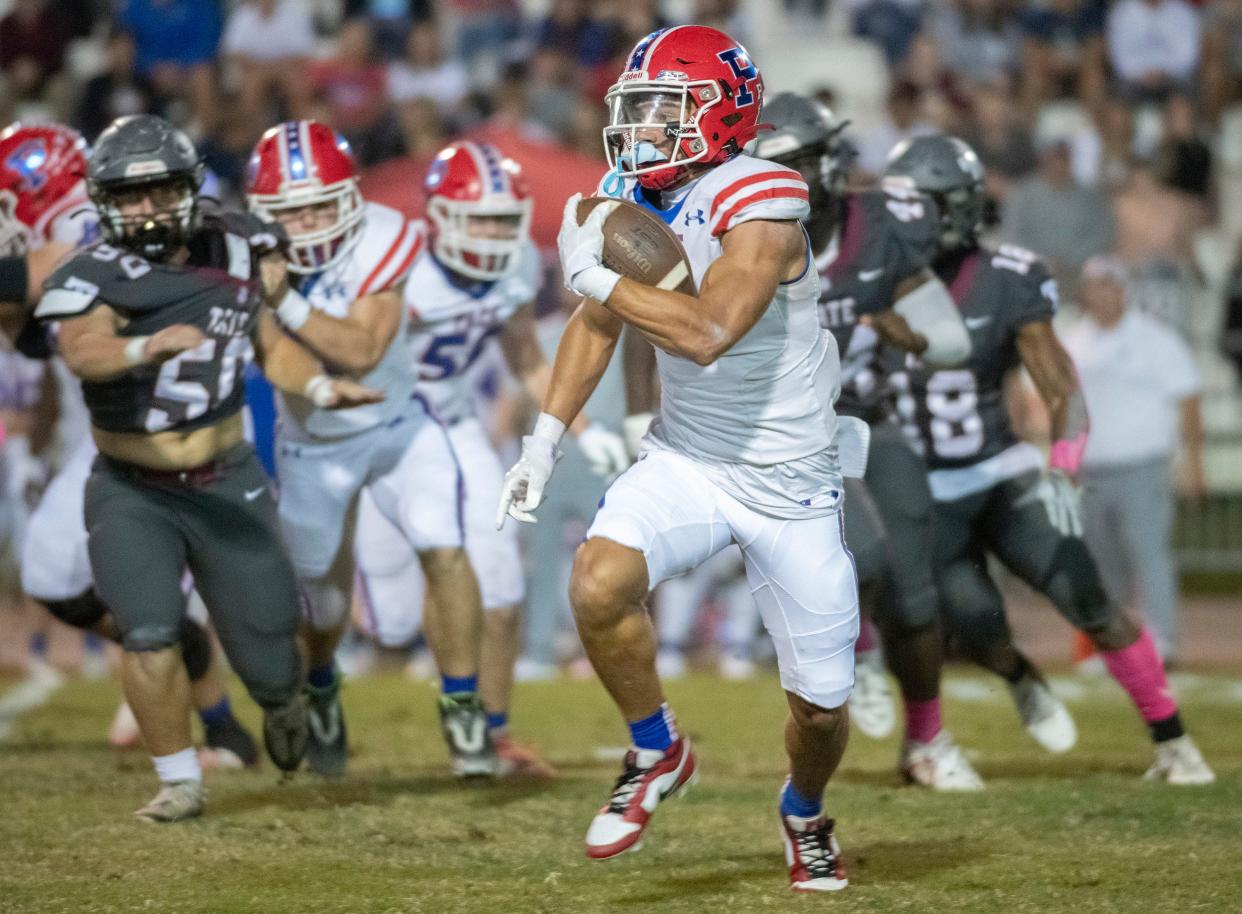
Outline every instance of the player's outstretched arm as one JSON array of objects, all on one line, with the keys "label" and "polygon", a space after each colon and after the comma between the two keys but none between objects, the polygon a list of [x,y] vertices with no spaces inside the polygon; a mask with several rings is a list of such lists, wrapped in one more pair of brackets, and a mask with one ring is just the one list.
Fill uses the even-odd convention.
[{"label": "player's outstretched arm", "polygon": [[1073,362],[1057,338],[1050,319],[1025,323],[1017,333],[1017,348],[1020,359],[1049,411],[1053,444],[1049,464],[1075,478],[1080,468],[1089,429],[1088,414]]},{"label": "player's outstretched arm", "polygon": [[722,236],[722,253],[705,274],[698,297],[649,287],[622,277],[604,303],[608,310],[643,333],[657,347],[701,365],[711,364],[728,350],[758,322],[775,295],[779,283],[796,278],[806,267],[805,237],[795,221],[754,221],[740,224]]},{"label": "player's outstretched arm", "polygon": [[120,336],[117,332],[121,320],[114,310],[105,305],[99,305],[85,314],[61,321],[58,337],[58,349],[71,371],[82,380],[97,382],[115,378],[141,365],[160,363],[201,345],[207,339],[198,328],[188,325],[169,326],[149,336]]},{"label": "player's outstretched arm", "polygon": [[365,387],[347,378],[332,378],[325,373],[321,364],[312,353],[282,329],[269,310],[261,311],[256,336],[256,354],[261,367],[272,384],[282,392],[306,398],[321,408],[338,409],[383,401],[385,395],[380,391]]},{"label": "player's outstretched arm", "polygon": [[265,299],[274,311],[278,320],[321,359],[351,374],[364,375],[373,369],[384,356],[399,327],[402,304],[400,291],[386,290],[365,295],[353,302],[344,317],[336,317],[313,308],[307,299],[288,284],[286,264],[282,255],[273,255],[263,260]]}]

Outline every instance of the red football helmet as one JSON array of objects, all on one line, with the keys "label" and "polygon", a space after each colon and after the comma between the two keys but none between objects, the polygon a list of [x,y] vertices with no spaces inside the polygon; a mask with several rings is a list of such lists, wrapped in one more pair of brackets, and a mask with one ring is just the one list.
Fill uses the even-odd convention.
[{"label": "red football helmet", "polygon": [[489,144],[459,140],[437,154],[426,176],[427,215],[432,227],[432,253],[441,264],[466,277],[484,281],[493,281],[503,276],[528,242],[533,204],[518,164]]},{"label": "red football helmet", "polygon": [[[623,73],[608,91],[609,126],[604,129],[604,145],[610,166],[620,176],[635,176],[644,187],[660,190],[677,182],[691,163],[719,164],[737,154],[756,135],[763,98],[763,79],[743,46],[715,28],[691,25],[658,30],[641,40],[633,50]],[[670,154],[656,149],[655,142],[674,141]]]},{"label": "red football helmet", "polygon": [[71,203],[87,204],[83,183],[87,169],[87,143],[74,129],[57,124],[30,126],[14,123],[0,133],[0,255],[23,256],[34,239],[45,240],[53,219],[66,210]]},{"label": "red football helmet", "polygon": [[340,262],[352,249],[360,237],[364,212],[353,154],[346,140],[325,124],[309,120],[286,122],[268,129],[254,148],[247,167],[247,198],[251,211],[268,221],[279,222],[281,211],[321,204],[335,204],[335,219],[329,227],[302,232],[290,227],[289,270],[300,274],[318,273]]}]

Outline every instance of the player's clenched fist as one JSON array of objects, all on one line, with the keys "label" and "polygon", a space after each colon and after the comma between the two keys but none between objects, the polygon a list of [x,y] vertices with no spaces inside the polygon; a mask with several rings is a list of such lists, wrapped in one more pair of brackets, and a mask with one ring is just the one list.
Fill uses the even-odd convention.
[{"label": "player's clenched fist", "polygon": [[144,361],[158,363],[166,361],[186,351],[194,349],[207,340],[206,336],[198,327],[182,324],[176,324],[165,328],[147,337],[141,351]]}]

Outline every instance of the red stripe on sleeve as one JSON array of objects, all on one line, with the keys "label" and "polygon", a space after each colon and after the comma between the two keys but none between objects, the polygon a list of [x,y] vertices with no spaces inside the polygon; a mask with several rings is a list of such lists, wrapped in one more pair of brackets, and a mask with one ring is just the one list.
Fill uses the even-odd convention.
[{"label": "red stripe on sleeve", "polygon": [[404,243],[407,234],[409,223],[404,222],[401,231],[392,245],[378,264],[359,288],[358,299],[370,293],[374,284]]},{"label": "red stripe on sleeve", "polygon": [[806,186],[796,188],[790,187],[781,187],[762,190],[740,200],[726,211],[715,224],[712,230],[713,237],[719,236],[728,230],[731,220],[744,208],[758,202],[775,199],[798,199],[809,202],[809,193]]},{"label": "red stripe on sleeve", "polygon": [[802,180],[797,172],[787,170],[756,173],[742,178],[729,185],[717,194],[712,203],[709,221],[713,218],[718,210],[729,198],[742,189],[755,183],[774,180]]},{"label": "red stripe on sleeve", "polygon": [[372,290],[377,292],[391,289],[402,281],[408,273],[414,260],[422,248],[423,238],[421,233],[416,235],[407,254],[389,280],[384,283],[382,287]]}]

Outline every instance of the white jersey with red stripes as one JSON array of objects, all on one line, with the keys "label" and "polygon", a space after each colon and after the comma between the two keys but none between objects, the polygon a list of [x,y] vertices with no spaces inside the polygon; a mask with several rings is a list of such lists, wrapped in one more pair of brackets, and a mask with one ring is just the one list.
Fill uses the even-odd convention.
[{"label": "white jersey with red stripes", "polygon": [[[404,282],[425,240],[423,228],[394,209],[369,201],[364,204],[365,212],[361,235],[350,254],[324,272],[297,277],[291,274],[300,292],[314,308],[336,318],[346,317],[354,302],[367,295],[397,288]],[[383,402],[342,410],[317,409],[306,398],[277,395],[281,439],[302,441],[349,436],[386,422],[401,413],[415,389],[417,378],[404,344],[406,317],[402,308],[401,325],[379,364],[360,380],[361,384],[384,391],[387,396]]]},{"label": "white jersey with red stripes", "polygon": [[542,273],[540,256],[534,243],[528,243],[499,280],[485,283],[461,277],[442,266],[429,248],[416,259],[403,293],[409,322],[408,337],[411,355],[419,374],[419,392],[428,400],[443,420],[452,423],[476,413],[473,369],[491,339],[520,307],[533,302],[540,288]]},{"label": "white jersey with red stripes", "polygon": [[[704,366],[657,349],[657,363],[662,386],[660,410],[648,436],[653,443],[701,461],[768,467],[827,451],[832,444],[836,423],[833,405],[839,391],[839,362],[832,334],[820,327],[817,311],[820,279],[812,264],[808,247],[806,269],[795,279],[781,284],[764,314],[750,331],[714,363]],[[808,188],[795,170],[749,156],[738,156],[710,170],[687,187],[662,195],[663,210],[649,202],[633,178],[625,180],[622,198],[637,202],[661,216],[683,243],[697,286],[722,251],[721,237],[732,228],[751,220],[795,221],[809,213]]]}]

